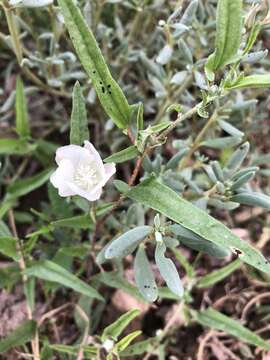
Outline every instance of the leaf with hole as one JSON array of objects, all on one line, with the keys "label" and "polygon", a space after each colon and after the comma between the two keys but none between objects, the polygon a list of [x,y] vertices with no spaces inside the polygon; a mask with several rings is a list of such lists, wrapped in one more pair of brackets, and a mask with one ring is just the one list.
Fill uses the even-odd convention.
[{"label": "leaf with hole", "polygon": [[145,299],[150,302],[154,302],[158,296],[158,290],[152,270],[148,260],[143,246],[139,246],[135,258],[134,267],[135,277],[135,281],[138,288],[140,292]]},{"label": "leaf with hole", "polygon": [[266,273],[270,272],[270,264],[262,254],[256,249],[238,237],[223,224],[209,215],[204,211],[182,198],[175,192],[166,186],[157,181],[153,176],[139,184],[132,188],[127,194],[128,197],[157,211],[163,214],[170,219],[195,233],[203,238],[229,250],[233,250],[237,249],[241,260]]},{"label": "leaf with hole", "polygon": [[69,32],[72,41],[81,62],[91,80],[102,105],[105,111],[119,128],[127,128],[131,119],[131,109],[124,94],[119,86],[113,78],[105,61],[95,38],[92,32],[89,28],[81,13],[79,7],[75,4],[73,0],[58,0],[60,8],[65,20],[65,24]]}]

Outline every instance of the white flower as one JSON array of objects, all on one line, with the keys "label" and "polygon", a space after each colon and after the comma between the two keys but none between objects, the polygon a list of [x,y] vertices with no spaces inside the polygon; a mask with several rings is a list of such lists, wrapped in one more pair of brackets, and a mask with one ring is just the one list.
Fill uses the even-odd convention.
[{"label": "white flower", "polygon": [[58,148],[56,152],[56,157],[55,159],[58,166],[55,172],[51,175],[50,180],[53,186],[57,188],[60,196],[65,197],[75,195],[79,195],[90,201],[94,201],[100,198],[102,192],[102,188],[113,174],[116,172],[115,163],[103,164],[102,160],[99,154],[92,144],[88,141],[84,141],[84,147],[76,145],[69,145]]}]

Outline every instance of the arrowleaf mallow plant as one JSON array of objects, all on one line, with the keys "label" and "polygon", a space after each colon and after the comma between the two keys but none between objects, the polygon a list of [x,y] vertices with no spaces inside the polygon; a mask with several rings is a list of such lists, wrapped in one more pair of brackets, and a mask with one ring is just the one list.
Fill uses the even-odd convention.
[{"label": "arrowleaf mallow plant", "polygon": [[72,0],[31,0],[14,1],[2,0],[0,34],[1,44],[0,133],[0,175],[2,200],[0,206],[0,331],[0,353],[7,359],[32,358],[36,360],[65,359],[160,359],[167,358],[204,360],[218,357],[230,359],[266,358],[270,353],[269,334],[269,216],[269,112],[270,62],[268,57],[269,5],[267,1],[232,0],[148,1],[91,0],[76,3]]}]

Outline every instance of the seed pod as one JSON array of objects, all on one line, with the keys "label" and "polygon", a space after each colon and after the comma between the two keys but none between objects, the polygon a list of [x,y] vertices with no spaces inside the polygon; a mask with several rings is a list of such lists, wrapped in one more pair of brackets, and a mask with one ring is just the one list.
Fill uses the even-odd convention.
[{"label": "seed pod", "polygon": [[228,161],[226,165],[226,168],[230,170],[232,171],[230,172],[234,172],[239,168],[246,157],[249,151],[250,146],[248,142],[246,142],[240,146],[232,155]]}]

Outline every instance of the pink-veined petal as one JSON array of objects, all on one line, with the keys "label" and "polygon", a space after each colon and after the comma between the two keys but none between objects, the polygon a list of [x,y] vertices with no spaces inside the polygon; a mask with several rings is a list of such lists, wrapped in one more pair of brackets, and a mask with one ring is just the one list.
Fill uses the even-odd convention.
[{"label": "pink-veined petal", "polygon": [[58,191],[59,195],[64,197],[69,196],[75,195],[74,191],[71,189],[68,183],[73,179],[74,172],[74,168],[72,162],[69,160],[65,159],[60,162],[58,167],[52,175],[51,174],[50,180],[54,187],[58,189]]}]

